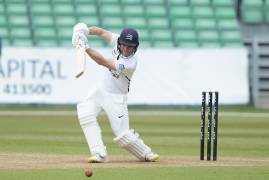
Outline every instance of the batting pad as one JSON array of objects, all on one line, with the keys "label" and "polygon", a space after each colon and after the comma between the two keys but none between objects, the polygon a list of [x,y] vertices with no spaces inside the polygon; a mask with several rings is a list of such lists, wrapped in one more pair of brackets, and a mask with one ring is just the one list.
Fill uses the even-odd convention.
[{"label": "batting pad", "polygon": [[91,153],[93,155],[98,154],[103,157],[107,155],[106,148],[104,145],[102,138],[101,131],[100,127],[96,119],[97,118],[91,118],[83,117],[85,118],[80,118],[79,120],[84,133],[86,139]]},{"label": "batting pad", "polygon": [[151,152],[151,149],[144,143],[142,139],[139,138],[139,134],[135,132],[133,131],[135,130],[129,130],[127,131],[126,131],[114,139],[114,140],[116,143],[117,144],[125,149],[142,161],[145,161],[145,155]]},{"label": "batting pad", "polygon": [[80,125],[83,131],[89,147],[90,151],[92,155],[96,155],[97,154],[103,157],[105,157],[107,154],[106,147],[105,147],[102,139],[101,130],[96,118],[96,112],[93,112],[91,107],[91,103],[80,103],[77,107],[78,117]]}]

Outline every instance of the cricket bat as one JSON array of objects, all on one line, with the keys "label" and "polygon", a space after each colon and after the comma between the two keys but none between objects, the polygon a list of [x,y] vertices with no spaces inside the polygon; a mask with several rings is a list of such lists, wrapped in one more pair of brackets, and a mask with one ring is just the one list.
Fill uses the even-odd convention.
[{"label": "cricket bat", "polygon": [[78,78],[84,73],[86,64],[86,56],[85,47],[80,47],[76,49],[76,70],[75,77]]}]

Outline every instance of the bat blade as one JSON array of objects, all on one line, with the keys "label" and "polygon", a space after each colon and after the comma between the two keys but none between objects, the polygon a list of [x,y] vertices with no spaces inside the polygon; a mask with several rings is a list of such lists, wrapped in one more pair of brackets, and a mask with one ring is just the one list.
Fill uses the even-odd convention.
[{"label": "bat blade", "polygon": [[75,77],[78,78],[82,75],[83,75],[84,71],[85,71],[86,59],[85,49],[83,48],[78,48],[76,51],[76,72]]}]

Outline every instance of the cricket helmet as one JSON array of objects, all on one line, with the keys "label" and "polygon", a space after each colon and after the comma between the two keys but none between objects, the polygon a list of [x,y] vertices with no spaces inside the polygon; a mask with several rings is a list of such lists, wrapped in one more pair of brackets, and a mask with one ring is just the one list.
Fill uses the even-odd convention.
[{"label": "cricket helmet", "polygon": [[119,38],[118,39],[118,45],[124,45],[137,48],[139,44],[139,37],[137,31],[131,28],[125,28],[127,29],[123,29],[121,33]]}]

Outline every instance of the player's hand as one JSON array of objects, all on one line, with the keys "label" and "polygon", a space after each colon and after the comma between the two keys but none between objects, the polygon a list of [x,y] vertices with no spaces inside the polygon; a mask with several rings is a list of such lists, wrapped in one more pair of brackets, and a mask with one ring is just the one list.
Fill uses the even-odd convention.
[{"label": "player's hand", "polygon": [[72,38],[72,44],[75,48],[79,49],[78,48],[88,49],[89,47],[89,45],[87,37],[82,33],[78,32],[74,32]]},{"label": "player's hand", "polygon": [[86,37],[89,33],[89,30],[86,24],[81,22],[79,23],[77,23],[73,28],[73,33],[81,33],[85,35]]}]

